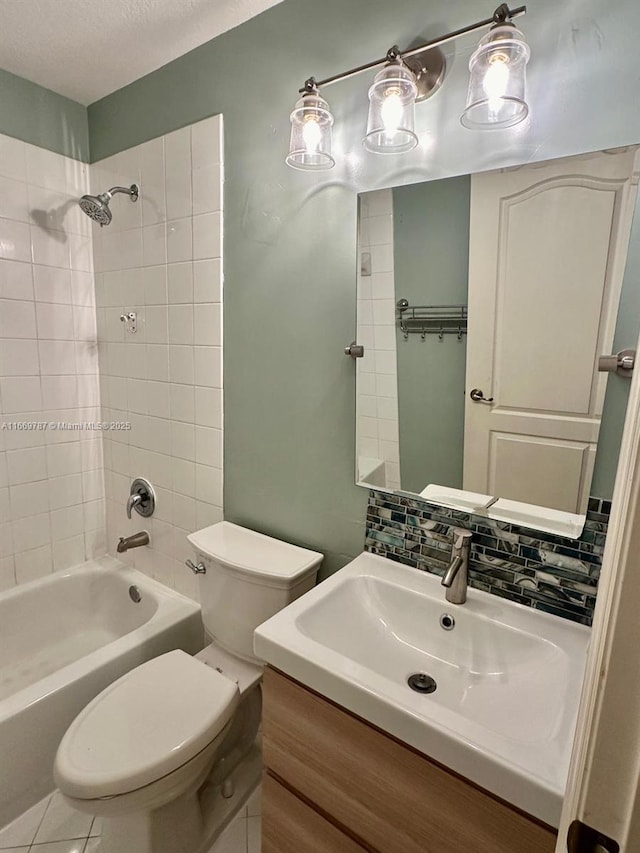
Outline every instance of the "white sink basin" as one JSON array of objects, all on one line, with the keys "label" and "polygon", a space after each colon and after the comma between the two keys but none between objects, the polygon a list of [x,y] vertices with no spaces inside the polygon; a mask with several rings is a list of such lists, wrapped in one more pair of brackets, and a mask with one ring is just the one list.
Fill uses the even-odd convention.
[{"label": "white sink basin", "polygon": [[[366,553],[256,629],[254,646],[257,655],[287,674],[499,796],[551,825],[558,825],[583,674],[589,629],[470,588],[466,605],[447,604],[439,578]],[[406,682],[413,673],[426,673],[434,679],[438,688],[430,694],[416,693]],[[446,630],[439,622],[446,613],[455,619],[453,630]]]}]

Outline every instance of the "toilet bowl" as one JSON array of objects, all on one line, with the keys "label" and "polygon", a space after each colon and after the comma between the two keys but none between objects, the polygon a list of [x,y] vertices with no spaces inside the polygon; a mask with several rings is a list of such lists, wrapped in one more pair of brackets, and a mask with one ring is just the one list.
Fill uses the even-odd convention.
[{"label": "toilet bowl", "polygon": [[212,642],[194,658],[178,649],[155,658],[130,671],[103,691],[76,717],[61,741],[54,764],[55,783],[72,807],[103,818],[101,853],[205,853],[258,785],[263,767],[257,736],[260,722],[262,663],[253,656],[253,629],[314,585],[321,555],[224,522],[188,536],[207,572],[198,576],[204,627]]}]

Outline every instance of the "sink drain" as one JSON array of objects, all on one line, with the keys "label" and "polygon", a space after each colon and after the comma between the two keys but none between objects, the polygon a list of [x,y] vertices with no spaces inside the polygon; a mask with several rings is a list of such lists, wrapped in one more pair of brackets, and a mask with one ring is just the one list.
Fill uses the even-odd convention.
[{"label": "sink drain", "polygon": [[435,692],[437,688],[437,683],[432,677],[424,673],[417,673],[410,676],[407,681],[410,688],[418,693],[429,694]]}]

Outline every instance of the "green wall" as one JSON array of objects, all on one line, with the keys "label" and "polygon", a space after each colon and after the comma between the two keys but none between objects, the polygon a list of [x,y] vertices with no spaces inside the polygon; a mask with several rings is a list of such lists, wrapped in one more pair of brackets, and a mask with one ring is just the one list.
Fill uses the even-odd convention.
[{"label": "green wall", "polygon": [[[606,394],[591,491],[592,495],[610,499],[612,495],[630,387],[630,379],[611,373],[608,377]],[[640,216],[637,205],[632,228],[623,282],[613,347],[613,353],[626,348],[636,349],[640,328]]]},{"label": "green wall", "polygon": [[324,90],[336,116],[334,147],[338,165],[332,172],[315,175],[293,172],[284,165],[289,129],[288,117],[300,86],[311,73],[320,78],[383,55],[394,42],[404,47],[417,37],[432,37],[491,14],[495,4],[468,0],[426,3],[422,0],[322,0],[288,0],[88,108],[92,159],[98,159],[215,113],[225,114],[225,506],[228,519],[328,552],[327,571],[362,549],[366,491],[354,486],[354,364],[341,353],[355,330],[356,192],[639,142],[637,34],[640,30],[640,5],[634,0],[583,0],[578,4],[536,0],[520,23],[533,49],[529,73],[530,121],[512,130],[483,133],[467,131],[458,124],[466,95],[468,58],[478,37],[465,37],[448,50],[448,77],[438,95],[416,109],[421,146],[404,157],[380,157],[364,152],[360,142],[366,122],[368,73]]},{"label": "green wall", "polygon": [[[420,492],[430,483],[462,489],[466,355],[466,336],[459,340],[456,335],[446,335],[441,342],[437,334],[429,334],[422,340],[420,334],[410,334],[407,341],[397,326],[399,434],[402,490]],[[406,298],[411,305],[466,305],[468,290],[468,263],[470,196],[470,175],[393,188],[394,225],[394,269],[396,300]]]},{"label": "green wall", "polygon": [[85,162],[89,160],[89,137],[87,109],[82,105],[27,80],[0,69],[0,133]]}]

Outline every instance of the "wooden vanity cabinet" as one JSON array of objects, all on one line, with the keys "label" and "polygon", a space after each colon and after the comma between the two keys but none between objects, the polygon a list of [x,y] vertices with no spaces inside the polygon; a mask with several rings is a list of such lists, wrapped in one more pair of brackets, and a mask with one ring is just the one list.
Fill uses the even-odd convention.
[{"label": "wooden vanity cabinet", "polygon": [[263,680],[263,747],[266,768],[263,795],[263,853],[554,853],[556,832],[496,798],[338,706],[268,666]]}]

